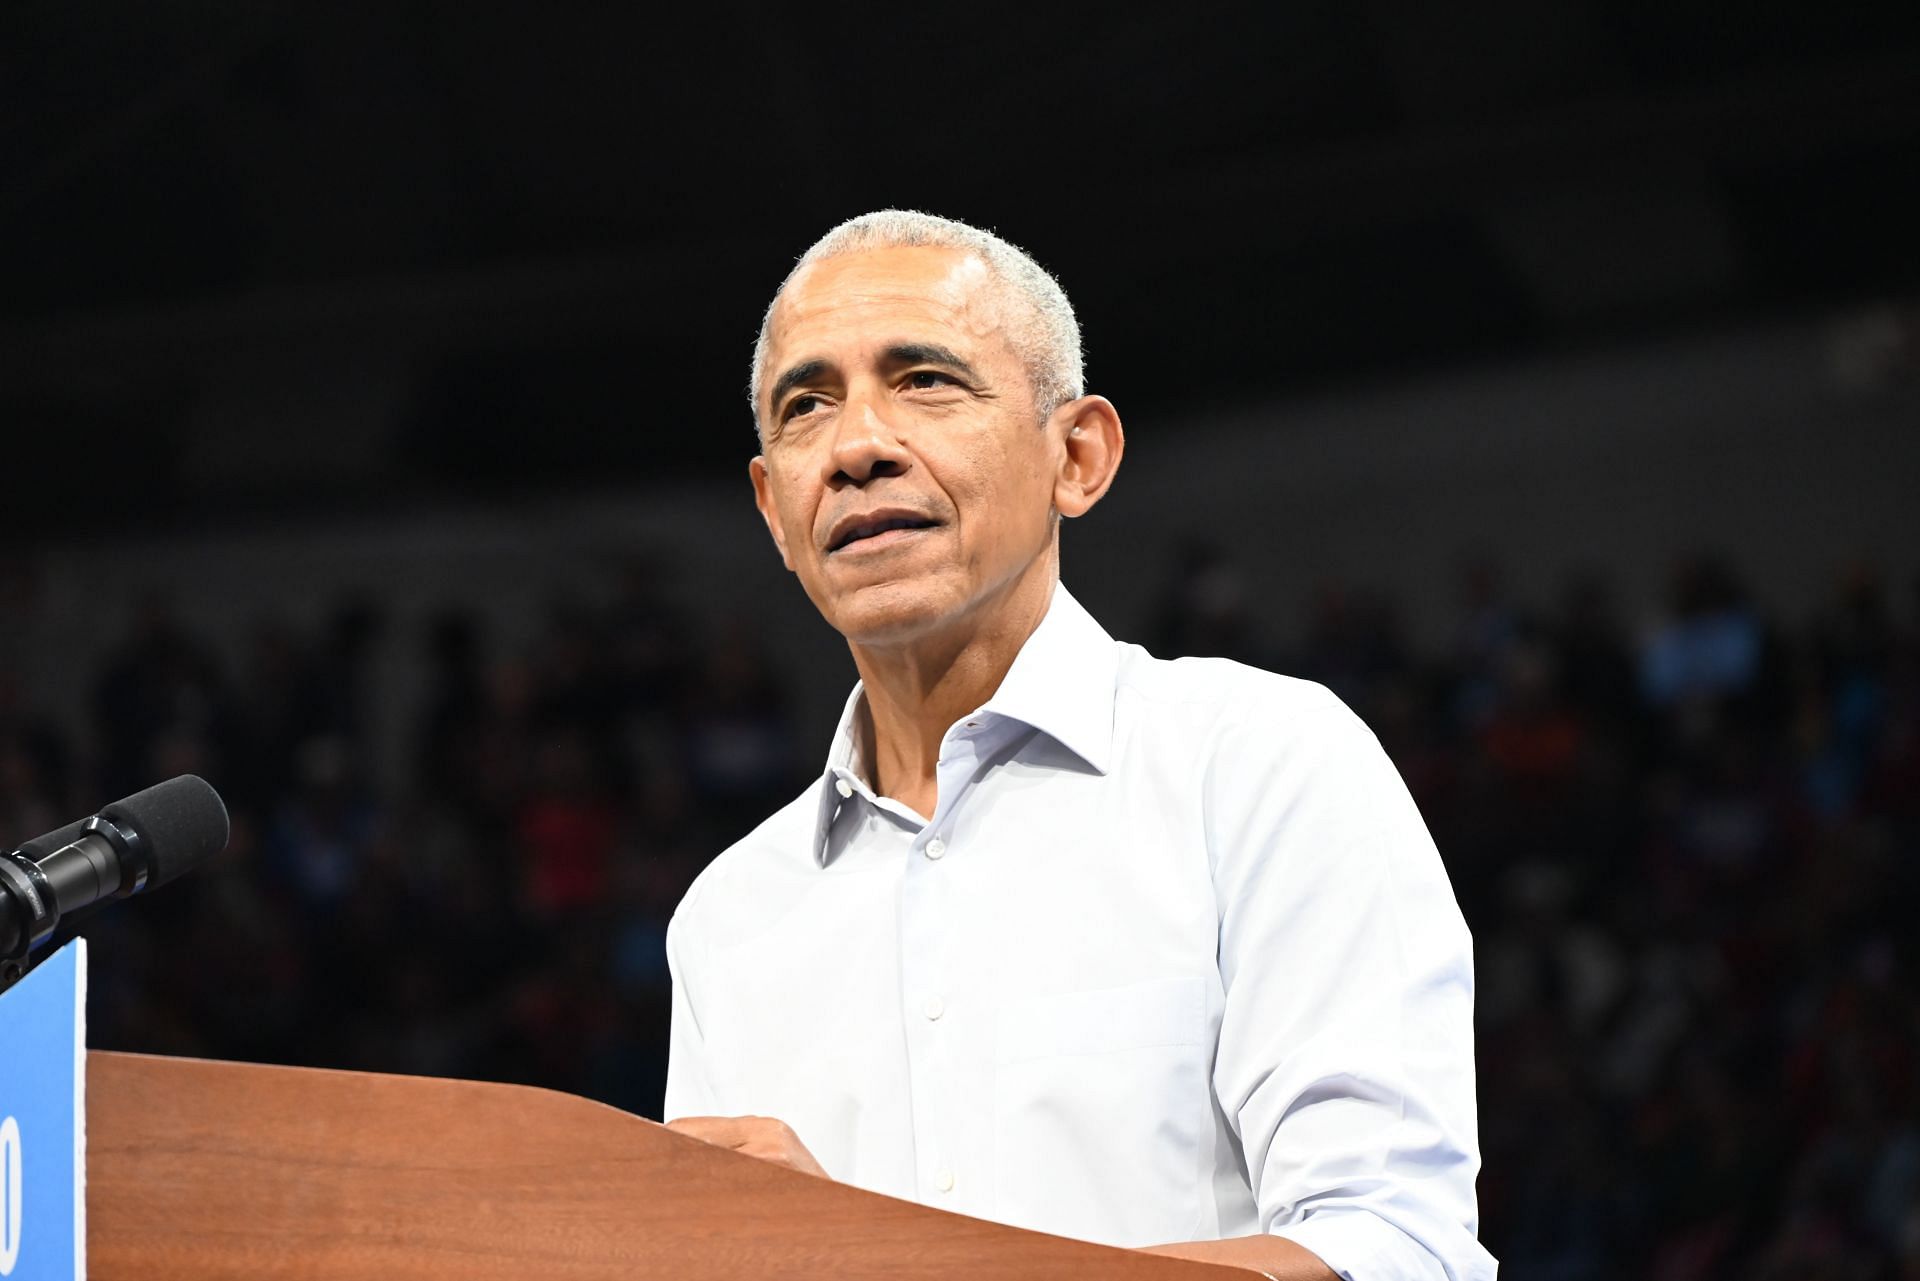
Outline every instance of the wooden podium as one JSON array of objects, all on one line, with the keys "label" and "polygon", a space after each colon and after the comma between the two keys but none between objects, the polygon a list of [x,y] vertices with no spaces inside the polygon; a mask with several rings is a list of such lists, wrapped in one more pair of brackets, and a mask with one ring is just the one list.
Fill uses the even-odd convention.
[{"label": "wooden podium", "polygon": [[1259,1273],[1150,1256],[991,1224],[803,1175],[697,1142],[607,1106],[551,1091],[495,1084],[91,1052],[86,1067],[88,1276],[98,1281],[211,1281],[222,1278],[364,1281],[397,1278],[522,1281],[743,1278],[1157,1278],[1230,1281]]}]

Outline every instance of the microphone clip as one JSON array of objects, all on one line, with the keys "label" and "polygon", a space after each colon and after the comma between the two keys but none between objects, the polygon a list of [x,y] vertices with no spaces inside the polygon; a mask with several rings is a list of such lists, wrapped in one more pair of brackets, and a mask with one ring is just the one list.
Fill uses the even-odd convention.
[{"label": "microphone clip", "polygon": [[4,992],[18,982],[29,969],[28,955],[50,937],[58,923],[59,913],[56,896],[43,870],[31,860],[12,852],[0,855],[0,895],[9,898],[18,906],[19,918],[17,937],[0,957],[0,992]]}]

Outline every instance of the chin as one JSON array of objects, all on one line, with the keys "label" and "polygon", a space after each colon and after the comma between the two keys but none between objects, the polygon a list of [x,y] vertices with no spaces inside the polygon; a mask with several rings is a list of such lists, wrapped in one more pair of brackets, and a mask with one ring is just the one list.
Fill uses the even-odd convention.
[{"label": "chin", "polygon": [[851,643],[865,645],[903,644],[941,627],[962,612],[964,603],[938,583],[922,579],[905,579],[855,588],[828,602],[816,601],[827,621]]}]

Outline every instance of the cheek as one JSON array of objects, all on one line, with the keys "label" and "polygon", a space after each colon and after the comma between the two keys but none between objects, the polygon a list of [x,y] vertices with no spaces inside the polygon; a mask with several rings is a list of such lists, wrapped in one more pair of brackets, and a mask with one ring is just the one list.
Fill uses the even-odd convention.
[{"label": "cheek", "polygon": [[969,531],[970,540],[980,549],[1029,544],[1046,525],[1052,497],[1051,473],[1044,452],[1037,444],[1030,448],[1009,448],[1001,441],[981,440],[960,455],[950,491],[958,506],[972,517],[976,527]]},{"label": "cheek", "polygon": [[816,513],[818,495],[805,486],[790,467],[774,470],[770,475],[772,493],[778,522],[790,545],[803,546],[811,540],[811,525]]}]

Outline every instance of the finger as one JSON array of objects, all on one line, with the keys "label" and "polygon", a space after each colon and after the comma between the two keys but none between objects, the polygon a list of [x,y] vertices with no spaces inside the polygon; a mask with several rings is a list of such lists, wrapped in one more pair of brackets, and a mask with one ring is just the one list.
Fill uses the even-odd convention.
[{"label": "finger", "polygon": [[683,1117],[667,1123],[667,1128],[695,1139],[720,1146],[737,1148],[751,1136],[738,1118],[720,1117]]},{"label": "finger", "polygon": [[791,1145],[775,1142],[756,1141],[745,1145],[737,1150],[743,1154],[784,1167],[805,1172],[812,1172],[815,1166],[803,1149],[797,1149]]},{"label": "finger", "polygon": [[826,1177],[825,1172],[791,1127],[776,1118],[753,1116],[736,1117],[687,1117],[668,1122],[668,1128],[692,1138],[806,1173]]},{"label": "finger", "polygon": [[811,1153],[791,1130],[782,1127],[783,1132],[777,1135],[766,1135],[751,1149],[743,1149],[759,1157],[804,1173],[825,1176],[825,1172]]}]

